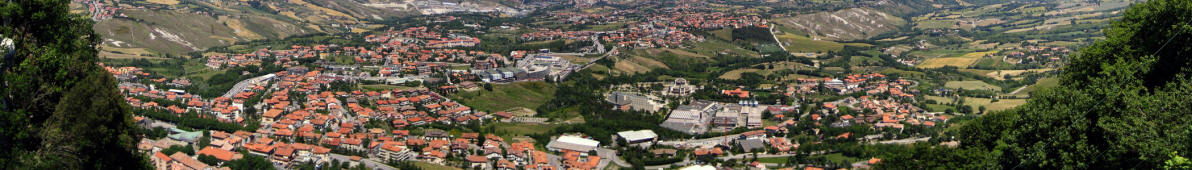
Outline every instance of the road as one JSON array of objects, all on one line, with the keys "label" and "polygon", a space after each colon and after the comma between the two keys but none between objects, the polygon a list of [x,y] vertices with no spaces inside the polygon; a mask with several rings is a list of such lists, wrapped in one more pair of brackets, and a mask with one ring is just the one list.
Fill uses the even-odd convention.
[{"label": "road", "polygon": [[604,166],[605,168],[607,164],[608,163],[604,161],[606,160],[610,160],[614,163],[621,167],[632,167],[632,165],[626,162],[617,156],[615,150],[604,148],[599,148],[597,149],[597,153],[602,159],[601,166],[599,166],[602,170]]},{"label": "road", "polygon": [[924,137],[920,138],[911,138],[892,140],[882,141],[878,141],[875,143],[886,144],[908,144],[927,141],[932,137]]},{"label": "road", "polygon": [[784,52],[789,52],[785,47],[781,41],[779,41],[779,40],[774,33],[774,29],[775,25],[771,24],[769,27],[769,33],[771,33],[772,37],[774,40],[780,47]]},{"label": "road", "polygon": [[681,148],[708,148],[720,144],[726,143],[738,137],[740,134],[731,134],[733,135],[728,135],[716,137],[700,139],[683,140],[663,141],[658,142],[659,145],[666,145],[673,146]]},{"label": "road", "polygon": [[585,69],[591,65],[595,64],[596,62],[597,61],[603,59],[616,53],[617,53],[618,47],[616,46],[614,46],[612,50],[610,50],[600,57],[592,60],[590,62],[586,63],[578,69],[576,71]]},{"label": "road", "polygon": [[1011,95],[1015,95],[1026,88],[1030,86],[1031,85],[1028,85],[1021,87],[1017,89],[1010,93],[1008,94]]},{"label": "road", "polygon": [[230,98],[234,96],[236,94],[242,92],[247,89],[251,85],[255,84],[267,78],[275,76],[274,74],[268,74],[260,76],[244,80],[241,81],[236,84],[227,92],[223,95],[220,97],[225,97]]}]

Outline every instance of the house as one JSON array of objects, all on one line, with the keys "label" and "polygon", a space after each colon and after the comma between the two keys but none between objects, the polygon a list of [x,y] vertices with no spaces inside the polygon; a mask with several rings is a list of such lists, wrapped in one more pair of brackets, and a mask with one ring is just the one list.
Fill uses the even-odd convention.
[{"label": "house", "polygon": [[470,164],[469,168],[470,167],[472,168],[487,169],[488,165],[488,158],[483,156],[477,155],[468,155],[467,157],[466,155],[466,159]]},{"label": "house", "polygon": [[206,170],[211,168],[206,164],[194,158],[193,158],[182,152],[177,152],[170,156],[169,155],[170,161],[170,165],[168,169],[177,170]]},{"label": "house", "polygon": [[400,161],[407,160],[412,157],[408,150],[405,148],[404,143],[391,141],[386,141],[380,145],[381,149],[377,154],[385,161]]},{"label": "house", "polygon": [[167,168],[173,160],[171,157],[167,156],[163,153],[159,152],[154,152],[154,155],[150,158],[153,164],[155,169],[167,169]]},{"label": "house", "polygon": [[225,162],[229,161],[236,160],[243,158],[242,154],[216,148],[211,146],[207,146],[196,153],[198,155],[207,155],[212,156],[220,160]]},{"label": "house", "polygon": [[766,145],[765,145],[763,140],[758,138],[749,138],[751,139],[742,140],[738,140],[737,143],[742,149],[748,152],[751,151],[762,151],[765,149]]}]

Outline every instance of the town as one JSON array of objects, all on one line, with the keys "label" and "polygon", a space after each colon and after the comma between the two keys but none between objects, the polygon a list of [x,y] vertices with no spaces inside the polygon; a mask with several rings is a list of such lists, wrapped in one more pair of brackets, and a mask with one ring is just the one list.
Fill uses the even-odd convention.
[{"label": "town", "polygon": [[[122,22],[143,16],[142,11],[177,10],[215,20],[222,26],[211,35],[173,34],[155,25],[149,43],[127,43],[141,32],[104,36],[99,66],[114,77],[123,102],[129,105],[140,136],[135,148],[157,169],[570,169],[868,169],[903,164],[909,147],[959,149],[972,144],[960,134],[965,123],[993,113],[1013,111],[1045,88],[1057,86],[1060,70],[1091,37],[1069,32],[1013,37],[1030,41],[1006,40],[996,35],[1041,30],[1027,25],[1054,24],[1059,21],[1022,19],[1044,15],[1023,10],[1036,8],[1077,10],[1095,4],[1095,11],[1046,14],[1074,19],[1066,30],[1103,28],[1091,25],[1099,17],[1117,16],[1118,6],[1100,8],[1099,4],[1063,2],[1008,2],[977,7],[954,4],[903,4],[899,2],[790,2],[651,1],[647,2],[563,1],[512,3],[426,0],[355,4],[383,10],[409,10],[394,14],[307,1],[225,1],[179,2],[164,0],[116,4],[101,0],[74,0],[97,22]],[[962,12],[940,13],[888,11],[894,9],[913,10],[908,6],[945,10],[993,11],[1009,7],[1014,11],[994,15],[998,22],[964,21],[940,23],[946,19],[989,16]],[[278,17],[240,16],[227,9],[278,12]],[[182,51],[134,53],[151,47]],[[270,25],[296,33],[260,31]],[[206,36],[219,43],[178,38]],[[126,32],[142,28],[112,26]],[[298,25],[259,23],[264,22],[294,22]],[[146,45],[165,42],[169,47]]]}]

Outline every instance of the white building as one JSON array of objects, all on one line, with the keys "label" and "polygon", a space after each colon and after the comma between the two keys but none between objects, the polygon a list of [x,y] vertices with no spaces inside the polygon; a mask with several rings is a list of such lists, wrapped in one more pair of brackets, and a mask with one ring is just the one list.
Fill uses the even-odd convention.
[{"label": "white building", "polygon": [[629,145],[633,145],[647,148],[652,145],[657,141],[657,135],[651,130],[638,130],[634,131],[626,131],[618,132],[617,135],[622,139]]},{"label": "white building", "polygon": [[577,136],[569,135],[561,136],[547,144],[547,150],[554,151],[558,152],[563,150],[567,150],[580,152],[585,153],[596,149],[599,145],[599,141],[584,138]]}]

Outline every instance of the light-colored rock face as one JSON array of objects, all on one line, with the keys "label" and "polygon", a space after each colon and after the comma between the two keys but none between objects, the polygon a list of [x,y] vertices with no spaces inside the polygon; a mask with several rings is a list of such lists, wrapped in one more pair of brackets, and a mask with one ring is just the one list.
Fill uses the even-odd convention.
[{"label": "light-colored rock face", "polygon": [[[15,48],[13,40],[5,37],[1,40],[0,41],[0,55],[7,57],[11,55],[14,50],[15,52]],[[0,37],[4,37],[4,35],[0,35]]]},{"label": "light-colored rock face", "polygon": [[865,8],[851,8],[833,12],[823,12],[800,15],[792,17],[777,19],[778,23],[791,27],[799,29],[809,34],[809,37],[819,40],[846,41],[869,38],[886,32],[895,30],[906,22],[900,18],[876,10]]}]

